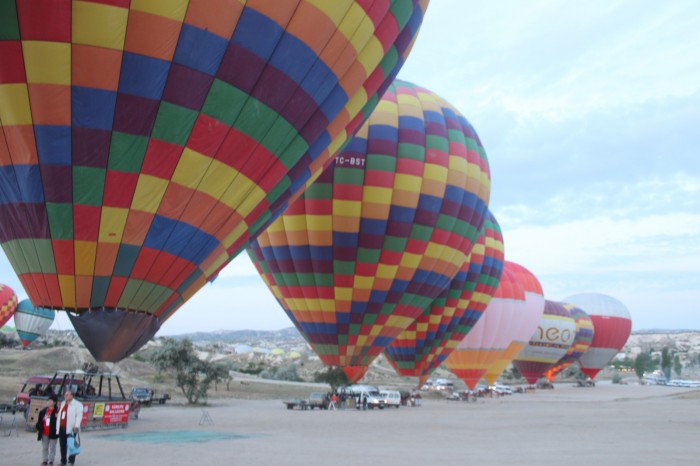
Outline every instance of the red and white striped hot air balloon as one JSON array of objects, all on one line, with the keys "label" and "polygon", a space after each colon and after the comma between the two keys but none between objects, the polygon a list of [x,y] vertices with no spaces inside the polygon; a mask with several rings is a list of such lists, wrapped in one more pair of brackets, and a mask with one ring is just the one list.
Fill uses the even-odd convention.
[{"label": "red and white striped hot air balloon", "polygon": [[614,358],[625,344],[630,335],[632,323],[630,313],[624,304],[615,298],[600,293],[583,293],[567,297],[564,301],[580,308],[586,312],[592,320],[594,328],[594,333],[591,345],[579,360],[582,372],[592,378]]},{"label": "red and white striped hot air balloon", "polygon": [[508,324],[507,331],[510,339],[510,343],[505,350],[488,369],[484,377],[491,386],[495,382],[503,371],[520,353],[528,344],[542,317],[545,305],[545,300],[542,286],[534,274],[521,265],[510,261],[505,261],[504,270],[509,270],[518,281],[524,292],[526,304],[525,309],[516,319]]},{"label": "red and white striped hot air balloon", "polygon": [[444,362],[448,368],[469,387],[473,389],[484,375],[486,371],[508,346],[512,340],[512,334],[513,322],[517,322],[526,310],[525,294],[513,272],[504,268],[499,286],[482,316],[472,329]]}]

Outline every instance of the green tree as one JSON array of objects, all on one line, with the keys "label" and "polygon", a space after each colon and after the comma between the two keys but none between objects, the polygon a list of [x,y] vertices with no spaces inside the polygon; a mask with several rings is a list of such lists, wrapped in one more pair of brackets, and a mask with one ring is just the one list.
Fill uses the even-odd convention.
[{"label": "green tree", "polygon": [[8,333],[4,332],[0,332],[0,347],[10,347],[15,346],[19,344],[19,341],[12,335]]},{"label": "green tree", "polygon": [[174,370],[176,378],[176,384],[181,390],[189,404],[196,404],[206,400],[208,390],[212,383],[216,383],[225,379],[224,371],[228,374],[227,370],[220,365],[201,360],[196,355],[192,340],[186,339],[178,340],[166,337],[159,348],[155,350],[150,360],[160,372]]},{"label": "green tree", "polygon": [[661,368],[667,380],[671,380],[671,375],[672,361],[673,359],[672,354],[668,347],[663,347],[661,355]]},{"label": "green tree", "polygon": [[226,382],[226,390],[229,391],[230,387],[230,382],[234,379],[231,375],[231,369],[230,364],[218,363],[216,364],[212,364],[213,368],[214,375],[213,380],[215,388],[215,391],[218,391],[218,382]]},{"label": "green tree", "polygon": [[315,372],[314,381],[320,383],[328,383],[331,387],[332,390],[334,390],[338,387],[345,385],[349,385],[349,380],[344,372],[341,367],[335,366],[330,366],[324,371]]},{"label": "green tree", "polygon": [[508,369],[504,370],[503,374],[502,374],[504,379],[509,380],[518,380],[522,379],[522,377],[520,373],[516,367],[511,365],[512,366]]},{"label": "green tree", "polygon": [[680,360],[679,355],[676,354],[673,359],[673,369],[676,375],[680,378],[682,373],[682,365]]},{"label": "green tree", "polygon": [[634,364],[634,369],[637,376],[641,381],[645,373],[653,367],[653,362],[650,353],[642,352],[636,358]]}]

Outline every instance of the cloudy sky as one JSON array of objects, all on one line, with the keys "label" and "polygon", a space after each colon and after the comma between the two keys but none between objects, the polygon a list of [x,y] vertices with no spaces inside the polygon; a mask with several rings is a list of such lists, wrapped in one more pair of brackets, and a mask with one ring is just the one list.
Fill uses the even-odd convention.
[{"label": "cloudy sky", "polygon": [[[399,76],[436,92],[456,106],[477,129],[489,156],[493,178],[491,208],[503,228],[507,258],[526,266],[539,277],[548,299],[560,300],[574,293],[596,291],[612,295],[627,305],[633,317],[633,329],[664,328],[700,328],[700,52],[700,4],[693,1],[586,1],[483,2],[432,0],[414,50]],[[245,256],[237,258],[212,285],[204,288],[163,325],[160,334],[175,334],[195,330],[240,329],[278,329],[292,325]],[[25,297],[4,256],[0,252],[0,277]],[[58,320],[55,327],[71,328],[67,320]]]}]

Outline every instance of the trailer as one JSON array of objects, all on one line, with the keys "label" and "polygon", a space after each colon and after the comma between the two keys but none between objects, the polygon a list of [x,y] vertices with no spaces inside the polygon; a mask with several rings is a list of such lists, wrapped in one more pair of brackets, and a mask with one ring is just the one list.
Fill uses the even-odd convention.
[{"label": "trailer", "polygon": [[26,421],[25,430],[34,431],[39,411],[45,407],[49,396],[54,393],[58,398],[60,403],[63,399],[66,391],[72,391],[75,398],[83,404],[83,418],[81,424],[81,430],[94,430],[120,428],[128,427],[129,414],[132,407],[132,400],[125,396],[119,378],[116,374],[104,372],[87,372],[80,370],[71,371],[59,370],[54,375],[49,382],[50,392],[30,396],[29,403],[26,409]]},{"label": "trailer", "polygon": [[328,406],[325,394],[320,392],[312,392],[309,398],[304,400],[287,400],[282,402],[285,404],[288,410],[292,410],[296,408],[302,410],[312,410],[316,408],[320,409],[327,409]]}]

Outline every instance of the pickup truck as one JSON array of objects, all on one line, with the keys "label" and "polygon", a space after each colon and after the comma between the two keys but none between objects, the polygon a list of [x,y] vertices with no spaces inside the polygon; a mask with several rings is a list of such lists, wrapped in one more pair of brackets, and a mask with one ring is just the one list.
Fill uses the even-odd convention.
[{"label": "pickup truck", "polygon": [[161,404],[165,404],[166,401],[171,399],[170,395],[166,393],[159,397],[156,396],[154,391],[151,389],[139,387],[134,387],[136,388],[132,388],[131,395],[131,399],[138,402],[144,406],[149,406],[154,403]]},{"label": "pickup truck", "polygon": [[327,409],[328,407],[325,394],[321,392],[312,392],[308,399],[302,400],[288,400],[283,402],[289,410],[297,408],[301,410],[306,410],[310,409],[312,410],[316,408],[321,409]]}]

